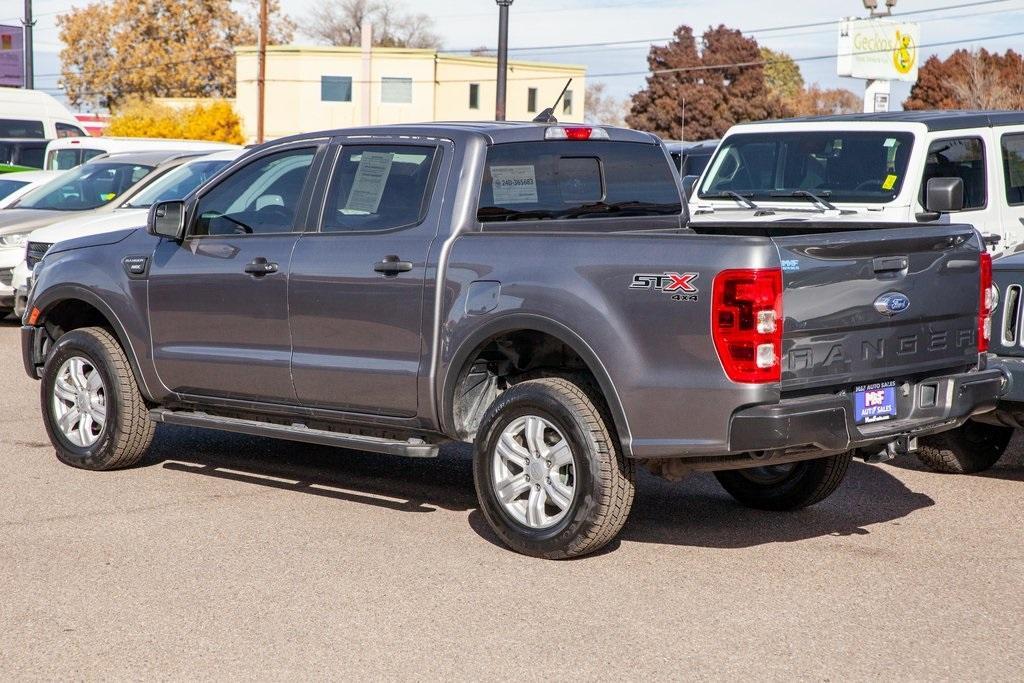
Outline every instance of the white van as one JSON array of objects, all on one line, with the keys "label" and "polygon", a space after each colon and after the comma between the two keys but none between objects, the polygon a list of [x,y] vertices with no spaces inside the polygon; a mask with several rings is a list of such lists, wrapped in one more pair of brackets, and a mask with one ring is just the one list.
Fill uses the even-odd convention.
[{"label": "white van", "polygon": [[0,138],[17,138],[50,139],[88,136],[84,127],[67,108],[52,96],[42,91],[16,88],[0,87]]},{"label": "white van", "polygon": [[73,138],[53,140],[47,145],[44,170],[67,170],[78,166],[100,155],[111,153],[167,150],[184,151],[201,151],[212,152],[222,150],[239,150],[240,146],[227,143],[193,140],[182,140],[158,138],[143,138],[105,137]]},{"label": "white van", "polygon": [[691,190],[692,177],[686,182],[691,216],[694,222],[793,220],[913,223],[970,223],[984,235],[1000,238],[993,251],[1000,252],[1024,244],[1024,111],[910,111],[871,114],[835,115],[735,125],[729,130],[707,168]]}]

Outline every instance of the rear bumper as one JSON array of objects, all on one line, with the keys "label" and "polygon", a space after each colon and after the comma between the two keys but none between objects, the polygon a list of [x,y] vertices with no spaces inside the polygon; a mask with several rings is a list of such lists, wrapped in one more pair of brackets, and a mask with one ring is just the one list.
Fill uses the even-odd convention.
[{"label": "rear bumper", "polygon": [[1024,428],[1024,358],[989,355],[989,367],[1002,371],[1006,379],[1006,386],[994,411],[983,416],[981,421],[1019,428]]},{"label": "rear bumper", "polygon": [[925,379],[915,383],[904,383],[897,388],[899,418],[888,421],[857,425],[853,415],[852,396],[844,393],[783,400],[776,404],[752,407],[735,412],[730,427],[730,452],[759,452],[774,456],[806,452],[808,457],[879,445],[901,437],[911,438],[944,431],[958,427],[973,415],[993,410],[1006,385],[1006,376],[999,366],[981,371],[955,374]]}]

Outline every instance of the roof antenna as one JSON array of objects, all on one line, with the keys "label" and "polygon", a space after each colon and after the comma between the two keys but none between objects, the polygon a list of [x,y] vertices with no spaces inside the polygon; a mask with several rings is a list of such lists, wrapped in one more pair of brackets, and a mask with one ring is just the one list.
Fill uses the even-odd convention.
[{"label": "roof antenna", "polygon": [[554,110],[562,100],[572,82],[573,78],[570,78],[553,106],[544,110],[533,119],[533,122],[540,123],[559,123],[554,115]]}]

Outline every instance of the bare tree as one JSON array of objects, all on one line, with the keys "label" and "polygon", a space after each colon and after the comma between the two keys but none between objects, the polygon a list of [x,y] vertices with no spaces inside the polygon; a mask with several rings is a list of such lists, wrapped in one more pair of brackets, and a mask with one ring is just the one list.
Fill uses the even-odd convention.
[{"label": "bare tree", "polygon": [[367,18],[373,25],[373,44],[388,47],[435,48],[441,47],[441,39],[435,31],[432,17],[423,13],[408,13],[393,0],[328,0],[312,9],[306,23],[309,27],[306,31],[311,38],[335,46],[358,46],[361,41],[361,26]]},{"label": "bare tree", "polygon": [[629,110],[629,103],[624,99],[617,98],[607,93],[606,83],[587,83],[585,97],[585,119],[587,123],[591,123],[618,126],[625,126],[625,117]]},{"label": "bare tree", "polygon": [[949,83],[952,92],[965,108],[972,109],[993,109],[1010,108],[1012,98],[1010,89],[998,71],[990,67],[979,52],[971,52],[965,63],[965,70],[962,78]]}]

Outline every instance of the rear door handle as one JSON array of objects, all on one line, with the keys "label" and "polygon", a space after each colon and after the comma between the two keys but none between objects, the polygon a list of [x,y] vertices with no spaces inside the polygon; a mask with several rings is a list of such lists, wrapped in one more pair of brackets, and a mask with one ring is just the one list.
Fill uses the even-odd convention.
[{"label": "rear door handle", "polygon": [[264,257],[258,257],[244,266],[244,272],[259,277],[278,272],[279,268],[279,264],[269,261]]},{"label": "rear door handle", "polygon": [[401,273],[411,271],[413,267],[412,263],[407,261],[403,261],[396,255],[390,255],[384,257],[381,261],[374,265],[374,270],[387,276],[396,276]]}]

